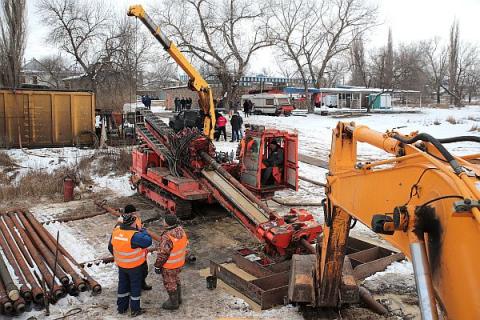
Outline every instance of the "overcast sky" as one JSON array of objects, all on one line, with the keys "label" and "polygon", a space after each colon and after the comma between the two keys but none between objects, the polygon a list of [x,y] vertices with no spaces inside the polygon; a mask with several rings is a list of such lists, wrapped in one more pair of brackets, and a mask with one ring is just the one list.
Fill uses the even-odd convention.
[{"label": "overcast sky", "polygon": [[[480,45],[480,0],[370,0],[374,3],[378,3],[380,10],[378,20],[382,24],[373,30],[369,36],[369,45],[373,47],[382,46],[386,41],[389,27],[392,29],[394,43],[403,43],[432,38],[436,36],[447,38],[450,26],[455,17],[460,23],[461,38]],[[48,28],[42,25],[42,17],[37,14],[36,9],[37,0],[27,0],[28,10],[28,36],[26,52],[26,59],[37,58],[50,54],[56,50],[47,44],[45,40],[48,35]],[[272,48],[259,52],[249,68],[252,74],[259,72],[265,68],[273,73],[277,73],[276,63],[272,58]],[[110,3],[118,12],[126,12],[129,5],[138,3],[150,6],[165,0],[91,0],[96,2],[105,1]]]}]

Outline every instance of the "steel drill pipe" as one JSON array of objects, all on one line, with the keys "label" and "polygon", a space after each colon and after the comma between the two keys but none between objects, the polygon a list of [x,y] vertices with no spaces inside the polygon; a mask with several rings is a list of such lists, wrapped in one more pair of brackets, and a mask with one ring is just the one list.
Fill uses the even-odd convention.
[{"label": "steel drill pipe", "polygon": [[[101,285],[96,281],[84,270],[84,266],[83,266],[77,262],[65,248],[64,248],[60,243],[58,247],[60,252],[61,253],[62,253],[66,259],[70,260],[71,263],[78,267],[81,273],[81,274],[86,281],[91,290],[93,295],[96,295],[101,293],[102,289]],[[46,236],[51,240],[49,241],[56,241],[53,236],[48,232],[46,232]]]},{"label": "steel drill pipe", "polygon": [[[52,254],[54,254],[57,246],[56,239],[54,243],[51,239],[47,234],[48,232],[35,218],[30,212],[23,212],[23,214],[27,219],[33,227],[39,236],[43,241],[49,249]],[[87,290],[87,286],[83,280],[72,267],[63,255],[60,249],[60,244],[58,244],[59,253],[58,258],[58,263],[63,270],[72,277],[73,282],[77,289],[83,292]]]},{"label": "steel drill pipe", "polygon": [[0,234],[0,245],[2,248],[3,252],[7,258],[8,261],[12,267],[13,271],[18,279],[19,284],[20,282],[20,287],[18,288],[20,291],[20,296],[24,297],[26,301],[31,301],[32,299],[32,292],[29,287],[28,289],[27,283],[21,272],[20,272],[17,264],[15,259],[12,254],[3,237]]},{"label": "steel drill pipe", "polygon": [[3,283],[0,278],[0,305],[2,308],[2,312],[5,314],[12,314],[14,310],[12,302],[10,300],[7,295],[4,284]]},{"label": "steel drill pipe", "polygon": [[65,292],[63,288],[57,285],[53,285],[51,288],[51,284],[54,283],[53,278],[44,261],[41,255],[31,241],[29,237],[26,232],[21,225],[20,222],[15,214],[9,214],[11,220],[19,232],[31,256],[38,268],[42,276],[46,281],[52,294],[52,299],[58,300],[60,298],[64,296]]},{"label": "steel drill pipe", "polygon": [[19,299],[20,297],[20,293],[17,286],[15,284],[9,272],[6,264],[3,257],[0,254],[0,275],[4,284],[5,288],[5,289],[10,300],[15,301]]},{"label": "steel drill pipe", "polygon": [[27,262],[24,257],[19,250],[6,226],[8,225],[7,220],[8,219],[10,223],[9,229],[15,234],[13,223],[8,216],[3,216],[0,221],[0,229],[4,236],[7,244],[11,250],[16,261],[18,265],[26,279],[26,281],[30,284],[32,297],[34,301],[38,303],[43,301],[43,292],[37,282],[30,269],[27,265]]},{"label": "steel drill pipe", "polygon": [[[114,216],[119,217],[121,216],[121,213],[113,208],[108,206],[104,203],[96,201],[95,200],[95,204],[101,208],[102,208]],[[152,239],[158,242],[161,240],[161,236],[158,234],[154,232],[147,229],[147,233],[152,237]]]},{"label": "steel drill pipe", "polygon": [[261,209],[268,214],[269,218],[272,219],[280,218],[273,210],[269,208],[249,190],[244,186],[236,179],[226,170],[209,155],[205,152],[203,150],[200,154],[202,158],[220,174],[237,188],[251,201],[257,205]]},{"label": "steel drill pipe", "polygon": [[[43,257],[47,264],[51,270],[55,270],[55,257],[45,245],[42,241],[39,236],[29,222],[21,212],[16,214],[16,217],[19,218],[34,244]],[[60,268],[56,268],[55,274],[64,286],[68,286],[70,280],[64,271]]]},{"label": "steel drill pipe", "polygon": [[[19,248],[27,264],[33,269],[34,265],[31,259],[31,257],[26,246],[23,244],[23,240],[22,239],[18,233],[14,231],[14,225],[9,216],[7,215],[2,215],[2,216],[5,220],[5,224],[6,224],[9,230],[11,230],[11,236],[12,234],[14,240],[18,245],[17,247]],[[9,223],[7,223],[7,218],[8,220]]]},{"label": "steel drill pipe", "polygon": [[20,291],[20,295],[26,299],[24,300],[31,301],[32,299],[32,294],[31,290],[27,287],[26,281],[19,269],[19,267],[12,253],[13,249],[10,249],[6,242],[4,238],[7,231],[4,228],[3,222],[0,222],[0,228],[3,227],[1,230],[3,234],[3,237],[0,233],[0,245],[10,265],[11,265],[18,280],[21,285],[19,289]]},{"label": "steel drill pipe", "polygon": [[26,305],[25,301],[21,296],[19,299],[13,302],[13,308],[15,311],[17,315],[21,314],[26,311],[25,310]]}]

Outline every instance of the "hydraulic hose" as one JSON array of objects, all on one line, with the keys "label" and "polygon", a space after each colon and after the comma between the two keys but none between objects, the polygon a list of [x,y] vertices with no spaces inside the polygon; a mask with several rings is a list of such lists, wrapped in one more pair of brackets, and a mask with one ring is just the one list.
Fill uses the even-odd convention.
[{"label": "hydraulic hose", "polygon": [[476,136],[456,136],[458,137],[454,137],[439,139],[437,140],[441,143],[446,143],[465,142],[476,142],[480,143],[480,137]]},{"label": "hydraulic hose", "polygon": [[453,156],[442,144],[439,140],[428,134],[424,133],[421,133],[410,139],[406,139],[398,134],[394,134],[393,138],[405,144],[412,144],[418,141],[426,141],[432,143],[435,147],[442,155],[445,159],[451,166],[456,174],[459,175],[463,171],[461,166],[458,163]]}]

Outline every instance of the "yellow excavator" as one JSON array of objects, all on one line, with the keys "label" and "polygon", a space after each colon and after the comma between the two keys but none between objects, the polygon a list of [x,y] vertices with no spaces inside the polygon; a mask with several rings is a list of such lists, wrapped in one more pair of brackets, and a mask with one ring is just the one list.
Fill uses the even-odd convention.
[{"label": "yellow excavator", "polygon": [[160,43],[166,51],[189,77],[189,88],[193,91],[197,92],[199,99],[199,105],[204,115],[204,134],[212,140],[214,133],[214,129],[216,121],[215,114],[215,109],[212,91],[209,85],[194,66],[192,66],[183,53],[179,49],[165,34],[158,25],[156,25],[141,5],[134,5],[129,8],[127,15],[138,18],[149,30]]},{"label": "yellow excavator", "polygon": [[[347,240],[352,220],[357,219],[371,228],[399,249],[411,260],[413,265],[422,319],[438,319],[437,305],[444,318],[459,320],[480,319],[480,207],[480,154],[453,156],[443,144],[459,142],[480,142],[480,136],[465,136],[442,139],[437,139],[427,134],[416,132],[406,135],[393,131],[381,133],[364,126],[340,122],[333,131],[324,207],[325,221],[321,251],[317,254],[315,267],[316,307],[337,307],[340,300],[339,294]],[[388,159],[374,162],[359,162],[357,158],[357,143],[367,143],[394,156]]]}]

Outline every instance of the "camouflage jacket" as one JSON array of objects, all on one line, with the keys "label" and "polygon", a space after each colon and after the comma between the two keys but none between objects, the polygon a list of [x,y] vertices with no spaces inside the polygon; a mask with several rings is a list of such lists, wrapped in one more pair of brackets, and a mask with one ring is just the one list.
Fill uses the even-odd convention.
[{"label": "camouflage jacket", "polygon": [[158,246],[157,257],[156,261],[154,265],[157,268],[162,268],[164,264],[168,259],[170,255],[171,251],[173,247],[173,243],[168,236],[169,235],[177,239],[181,239],[185,232],[181,226],[176,226],[163,232]]}]

